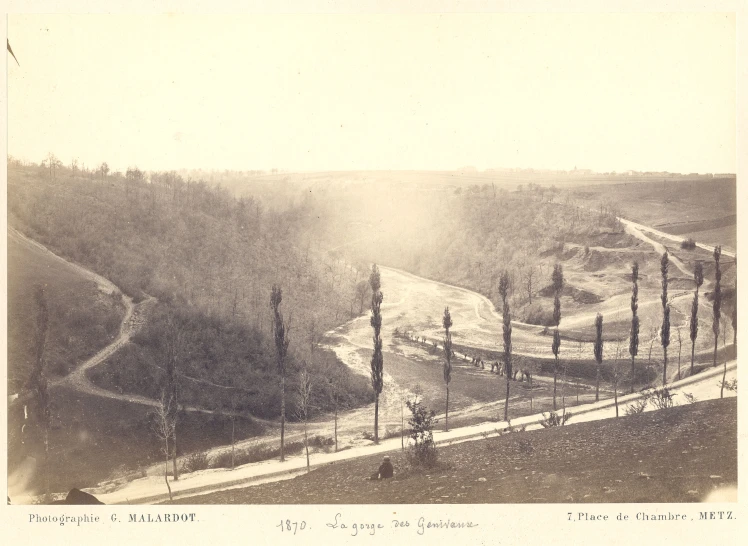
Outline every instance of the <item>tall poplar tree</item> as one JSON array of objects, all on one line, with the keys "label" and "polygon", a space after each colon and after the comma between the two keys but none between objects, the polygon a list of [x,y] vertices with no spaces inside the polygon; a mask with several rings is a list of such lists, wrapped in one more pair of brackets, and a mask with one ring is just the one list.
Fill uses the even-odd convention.
[{"label": "tall poplar tree", "polygon": [[632,266],[632,289],[631,304],[632,318],[629,342],[629,353],[631,356],[631,393],[634,393],[635,375],[635,358],[638,354],[639,336],[639,318],[637,314],[638,308],[638,277],[639,269],[638,262],[634,262]]},{"label": "tall poplar tree", "polygon": [[599,401],[600,370],[603,358],[603,316],[599,312],[596,316],[595,323],[596,336],[594,344],[594,354],[596,362],[596,401]]},{"label": "tall poplar tree", "polygon": [[381,291],[381,278],[379,270],[376,264],[373,264],[369,280],[372,292],[371,309],[371,316],[370,323],[374,331],[373,340],[374,350],[371,361],[371,381],[375,396],[374,441],[378,445],[378,420],[379,398],[383,388],[383,362],[381,329],[382,323],[381,308],[381,304],[383,300],[383,295]]},{"label": "tall poplar tree", "polygon": [[663,310],[663,318],[660,333],[661,342],[663,349],[663,387],[667,382],[667,372],[668,356],[667,351],[670,341],[670,305],[668,299],[668,275],[669,257],[667,251],[662,255],[661,262],[662,290],[661,299]]},{"label": "tall poplar tree", "polygon": [[512,376],[512,361],[511,357],[512,351],[512,329],[510,311],[508,299],[508,290],[510,282],[508,273],[505,271],[500,275],[499,291],[503,304],[503,338],[506,388],[504,414],[504,420],[508,421],[508,411],[510,388],[510,380]]},{"label": "tall poplar tree", "polygon": [[449,385],[451,381],[451,374],[452,342],[450,329],[453,325],[448,306],[444,309],[443,324],[445,331],[445,335],[443,345],[445,356],[445,360],[443,374],[446,387],[446,398],[445,421],[445,431],[449,431],[448,424],[449,400]]},{"label": "tall poplar tree", "polygon": [[713,323],[712,328],[714,335],[714,347],[713,366],[716,366],[717,362],[717,356],[718,340],[720,329],[721,307],[722,300],[721,285],[721,270],[720,266],[721,246],[716,246],[714,250],[715,270],[715,282],[713,306]]},{"label": "tall poplar tree", "polygon": [[553,335],[552,348],[554,356],[554,378],[553,401],[553,406],[554,412],[557,408],[557,378],[559,370],[559,363],[558,358],[561,341],[560,337],[559,328],[561,317],[561,310],[560,297],[564,282],[562,265],[556,263],[554,267],[552,275],[552,283],[554,294],[554,299],[553,322],[555,326]]},{"label": "tall poplar tree", "polygon": [[690,319],[689,323],[690,329],[690,338],[692,342],[691,361],[691,366],[690,375],[693,375],[694,371],[695,349],[695,344],[698,334],[699,325],[698,320],[699,296],[699,290],[703,282],[703,267],[702,262],[696,262],[694,270],[694,281],[696,286],[692,302]]}]

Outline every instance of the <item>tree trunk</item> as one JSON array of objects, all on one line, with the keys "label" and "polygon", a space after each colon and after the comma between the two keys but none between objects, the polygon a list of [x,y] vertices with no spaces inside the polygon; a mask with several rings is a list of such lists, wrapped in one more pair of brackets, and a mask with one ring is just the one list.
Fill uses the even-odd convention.
[{"label": "tree trunk", "polygon": [[566,365],[564,368],[563,380],[564,382],[562,386],[562,416],[563,414],[562,421],[562,427],[564,424],[565,420],[566,406],[565,401],[566,379]]},{"label": "tree trunk", "polygon": [[307,419],[305,415],[304,420],[304,443],[306,455],[307,471],[308,473],[310,470],[310,463],[308,446],[307,423]]},{"label": "tree trunk", "polygon": [[667,382],[667,347],[663,347],[663,354],[664,358],[663,363],[663,386],[665,386]]},{"label": "tree trunk", "polygon": [[596,402],[600,401],[599,400],[599,394],[600,374],[600,364],[598,363],[596,367]]},{"label": "tree trunk", "polygon": [[335,452],[339,451],[338,450],[338,433],[337,435],[338,427],[338,410],[337,399],[335,400],[334,415],[334,434],[335,448]]},{"label": "tree trunk", "polygon": [[716,367],[717,361],[718,338],[718,336],[716,333],[714,337],[715,339],[714,343],[713,362],[713,367]]},{"label": "tree trunk", "polygon": [[170,501],[174,499],[172,497],[172,493],[168,479],[168,469],[169,453],[168,436],[165,440],[166,456],[165,461],[165,465],[164,476],[168,491],[169,495]]},{"label": "tree trunk", "polygon": [[678,368],[677,379],[680,380],[681,378],[681,355],[682,349],[679,343],[678,363]]},{"label": "tree trunk", "polygon": [[378,437],[378,417],[379,397],[379,393],[376,393],[375,398],[375,410],[374,433],[374,440],[375,444],[379,444]]},{"label": "tree trunk", "polygon": [[723,375],[721,385],[720,394],[720,398],[723,398],[723,395],[726,377],[726,370],[727,360],[725,360],[724,367]]},{"label": "tree trunk", "polygon": [[631,379],[630,392],[634,394],[635,374],[635,356],[632,355],[631,362],[632,362],[631,367]]},{"label": "tree trunk", "polygon": [[509,402],[510,386],[510,379],[508,374],[507,373],[506,386],[505,406],[504,411],[504,420],[508,422],[508,406]]},{"label": "tree trunk", "polygon": [[554,371],[554,376],[553,399],[553,410],[556,411],[557,407],[556,396],[557,398],[557,376],[558,362],[558,358],[559,357],[555,356]]},{"label": "tree trunk", "polygon": [[692,340],[691,364],[690,373],[691,377],[694,373],[694,367],[695,347],[695,340]]},{"label": "tree trunk", "polygon": [[176,420],[176,414],[175,416],[174,430],[173,441],[173,480],[177,482],[179,478],[177,464],[177,443]]},{"label": "tree trunk", "polygon": [[283,462],[285,461],[284,452],[284,443],[285,421],[285,374],[281,374],[281,430],[280,453],[280,461]]},{"label": "tree trunk", "polygon": [[234,470],[235,466],[235,418],[236,417],[232,416],[232,423],[231,446],[231,469]]},{"label": "tree trunk", "polygon": [[614,397],[616,413],[616,418],[620,417],[619,416],[618,400],[617,395],[617,383],[614,383]]},{"label": "tree trunk", "polygon": [[404,450],[404,411],[403,404],[404,406],[402,399],[401,400],[401,449]]},{"label": "tree trunk", "polygon": [[445,432],[449,431],[448,424],[448,420],[449,400],[449,387],[447,384],[446,391],[446,401],[445,422]]}]

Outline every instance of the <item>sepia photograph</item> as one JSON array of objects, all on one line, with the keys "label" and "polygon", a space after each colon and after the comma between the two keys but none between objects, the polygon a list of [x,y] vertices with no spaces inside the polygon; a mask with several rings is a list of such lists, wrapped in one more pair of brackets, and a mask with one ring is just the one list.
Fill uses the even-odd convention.
[{"label": "sepia photograph", "polygon": [[[472,524],[448,522],[435,505],[565,505],[576,520],[592,517],[575,505],[738,503],[737,240],[737,68],[736,13],[528,13],[314,13],[218,14],[12,13],[7,16],[7,504],[12,505],[158,505],[160,512],[127,512],[137,521],[190,518],[182,505],[427,505],[417,529]],[[637,521],[673,519],[672,512],[637,510],[628,510]],[[350,524],[333,506],[324,528],[332,533]]]}]

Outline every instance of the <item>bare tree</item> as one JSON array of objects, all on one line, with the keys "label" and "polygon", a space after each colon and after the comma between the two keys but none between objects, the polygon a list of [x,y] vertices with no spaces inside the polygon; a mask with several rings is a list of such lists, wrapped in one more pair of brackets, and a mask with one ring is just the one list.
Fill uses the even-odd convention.
[{"label": "bare tree", "polygon": [[445,431],[449,431],[448,424],[449,400],[449,386],[451,379],[451,371],[452,343],[450,329],[453,325],[448,306],[444,309],[443,324],[445,331],[445,335],[443,343],[443,347],[445,356],[445,361],[443,370],[443,374],[446,387],[445,429]]},{"label": "bare tree", "polygon": [[311,399],[313,383],[311,374],[306,363],[307,362],[303,362],[299,377],[297,388],[297,417],[303,422],[304,434],[304,444],[306,455],[307,471],[310,471],[310,461],[308,445],[308,421],[311,411]]},{"label": "bare tree", "polygon": [[334,416],[334,432],[335,452],[338,452],[338,419],[339,409],[346,406],[345,398],[346,392],[346,377],[342,369],[334,363],[325,370],[325,374],[327,379],[327,391],[333,404]]},{"label": "bare tree", "polygon": [[102,163],[99,168],[99,172],[101,175],[103,180],[106,178],[110,170],[109,166],[106,162],[102,162]]},{"label": "bare tree", "polygon": [[173,423],[173,473],[174,481],[179,480],[179,475],[177,463],[177,433],[178,407],[180,395],[179,374],[178,369],[180,361],[182,357],[184,343],[186,334],[183,322],[171,311],[167,317],[165,342],[166,350],[166,380],[165,389],[170,401],[169,408],[173,413],[170,417]]},{"label": "bare tree", "polygon": [[49,175],[51,179],[56,178],[56,171],[63,165],[61,161],[50,151],[47,156],[43,162],[49,170]]},{"label": "bare tree", "polygon": [[271,298],[270,302],[273,315],[273,321],[272,321],[274,340],[276,349],[276,361],[281,383],[281,428],[280,451],[280,462],[285,461],[284,450],[285,420],[285,398],[286,366],[286,359],[288,348],[290,341],[289,335],[290,329],[290,325],[285,322],[280,307],[282,300],[282,288],[273,284],[271,291]]},{"label": "bare tree", "polygon": [[525,270],[523,278],[525,288],[527,292],[528,299],[528,303],[532,305],[532,297],[534,286],[534,281],[536,274],[536,269],[535,265],[531,263]]},{"label": "bare tree", "polygon": [[373,265],[369,280],[372,292],[371,313],[371,317],[370,322],[374,332],[373,341],[374,345],[374,349],[371,361],[371,381],[375,396],[374,442],[378,445],[378,420],[379,398],[383,388],[383,360],[381,331],[382,321],[381,310],[380,310],[383,299],[383,295],[381,291],[381,278],[379,270],[375,263]]},{"label": "bare tree", "polygon": [[359,315],[363,314],[363,310],[364,302],[368,293],[369,288],[369,284],[365,280],[361,280],[356,284],[355,293],[356,299],[359,304]]},{"label": "bare tree", "polygon": [[159,438],[162,452],[164,456],[164,478],[168,490],[170,501],[173,500],[172,495],[172,491],[168,479],[168,465],[171,452],[170,443],[170,439],[174,438],[176,421],[174,420],[173,401],[168,392],[164,389],[157,409],[151,415],[151,428],[155,435]]}]

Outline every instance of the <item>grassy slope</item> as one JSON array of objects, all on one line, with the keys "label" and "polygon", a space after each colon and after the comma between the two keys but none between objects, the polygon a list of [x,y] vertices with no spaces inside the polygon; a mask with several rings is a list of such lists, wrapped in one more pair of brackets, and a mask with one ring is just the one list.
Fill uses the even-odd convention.
[{"label": "grassy slope", "polygon": [[13,237],[8,238],[8,370],[9,392],[14,392],[22,386],[33,362],[36,306],[34,299],[34,290],[37,285],[45,286],[48,303],[49,317],[49,328],[45,355],[49,372],[52,377],[67,374],[76,364],[95,354],[98,350],[107,345],[118,332],[124,309],[121,303],[99,291],[93,282],[83,278],[72,268],[52,258],[40,250],[24,243]]},{"label": "grassy slope", "polygon": [[181,499],[179,504],[251,504],[473,503],[620,502],[692,502],[700,500],[716,486],[737,484],[737,415],[736,398],[703,402],[656,412],[541,431],[519,433],[440,448],[439,456],[443,466],[430,472],[403,472],[405,456],[399,452],[392,455],[396,472],[394,480],[373,483],[365,479],[380,463],[379,455],[332,464],[291,480]]},{"label": "grassy slope", "polygon": [[577,189],[584,199],[615,202],[625,217],[670,233],[693,237],[696,241],[721,244],[734,248],[736,243],[736,180],[710,180],[679,181],[652,181],[581,186]]}]

